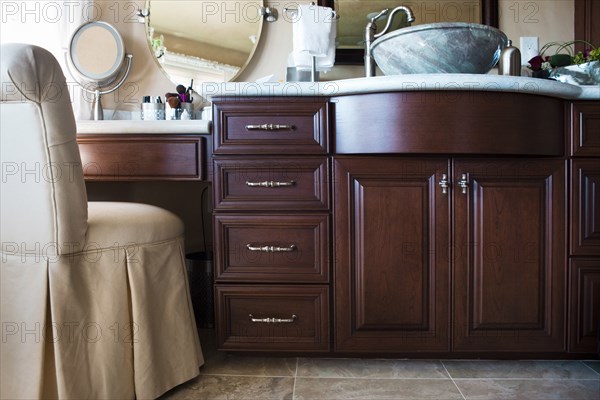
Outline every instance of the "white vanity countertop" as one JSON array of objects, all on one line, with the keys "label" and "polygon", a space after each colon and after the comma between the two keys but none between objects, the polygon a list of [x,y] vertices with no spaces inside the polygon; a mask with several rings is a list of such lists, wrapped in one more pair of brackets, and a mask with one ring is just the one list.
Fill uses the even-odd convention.
[{"label": "white vanity countertop", "polygon": [[203,83],[201,95],[209,101],[212,97],[223,95],[232,96],[264,97],[269,96],[324,96],[331,97],[355,94],[388,92],[397,91],[423,91],[446,90],[511,92],[543,95],[573,100],[600,100],[600,86],[580,86],[567,84],[551,80],[523,77],[502,76],[490,74],[485,75],[469,74],[415,74],[411,75],[383,76],[368,78],[361,78],[314,83],[310,82],[269,82],[261,83],[251,82]]},{"label": "white vanity countertop", "polygon": [[206,120],[159,120],[155,121],[133,120],[104,120],[100,121],[86,120],[77,120],[77,134],[209,134],[211,131],[211,122]]}]

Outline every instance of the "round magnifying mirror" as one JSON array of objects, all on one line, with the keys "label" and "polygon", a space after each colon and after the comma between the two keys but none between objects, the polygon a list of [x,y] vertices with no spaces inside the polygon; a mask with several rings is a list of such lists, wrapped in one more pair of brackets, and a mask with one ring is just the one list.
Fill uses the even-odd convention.
[{"label": "round magnifying mirror", "polygon": [[[67,66],[70,73],[85,82],[78,82],[84,91],[94,95],[93,112],[93,119],[100,120],[104,118],[100,99],[101,95],[110,93],[118,89],[126,81],[131,66],[132,54],[126,54],[123,40],[116,28],[106,22],[98,21],[92,21],[83,24],[74,31],[67,51],[68,61]],[[127,57],[127,67],[122,75],[124,62]],[[115,83],[120,74],[120,81]]]},{"label": "round magnifying mirror", "polygon": [[121,71],[125,56],[125,48],[123,40],[121,36],[113,26],[105,22],[99,21],[92,21],[84,24],[77,28],[73,34],[70,43],[68,53],[70,60],[75,72],[85,81],[97,83],[99,87],[111,84],[117,77]]},{"label": "round magnifying mirror", "polygon": [[224,82],[233,80],[242,72],[252,58],[260,37],[263,23],[262,9],[264,4],[262,0],[215,1],[157,0],[146,0],[146,7],[150,15],[146,19],[147,33],[150,50],[159,66],[174,84],[184,84],[186,87],[193,78],[195,86],[204,82]]}]

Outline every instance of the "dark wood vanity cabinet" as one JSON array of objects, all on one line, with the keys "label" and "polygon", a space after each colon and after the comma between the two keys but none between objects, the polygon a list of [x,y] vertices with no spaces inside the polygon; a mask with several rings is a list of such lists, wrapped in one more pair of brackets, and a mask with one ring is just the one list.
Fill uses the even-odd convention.
[{"label": "dark wood vanity cabinet", "polygon": [[570,105],[571,122],[570,127],[570,200],[571,204],[570,215],[569,275],[570,285],[569,351],[577,353],[585,353],[600,352],[600,182],[600,102],[575,102]]},{"label": "dark wood vanity cabinet", "polygon": [[[217,329],[218,343],[221,350],[322,352],[417,356],[446,354],[450,357],[494,357],[500,355],[559,357],[572,353],[595,353],[600,311],[600,193],[600,107],[598,102],[567,102],[557,98],[514,93],[453,92],[453,102],[440,102],[440,94],[424,92],[401,92],[321,98],[216,98],[214,104],[215,129],[213,163]],[[428,152],[426,137],[435,142]]]},{"label": "dark wood vanity cabinet", "polygon": [[[451,351],[455,354],[530,353],[558,353],[565,352],[566,216],[565,105],[560,99],[505,93],[452,93],[454,102],[440,102],[440,94],[424,92],[340,97],[335,99],[336,120],[334,170],[335,293],[334,298],[336,351],[377,352],[408,354]],[[379,109],[380,118],[368,118],[355,112],[361,102],[374,113]],[[529,113],[526,105],[539,110],[552,110],[551,114]]]},{"label": "dark wood vanity cabinet", "polygon": [[564,160],[509,159],[461,159],[336,157],[334,163],[334,179],[336,252],[335,272],[336,350],[350,352],[483,352],[539,352],[564,351],[565,174]]},{"label": "dark wood vanity cabinet", "polygon": [[237,99],[223,98],[213,100],[214,139],[213,144],[214,235],[216,253],[215,262],[215,293],[217,338],[219,348],[224,350],[325,352],[330,350],[330,294],[331,246],[329,164],[329,108],[327,99],[287,98],[283,101],[273,98]]}]

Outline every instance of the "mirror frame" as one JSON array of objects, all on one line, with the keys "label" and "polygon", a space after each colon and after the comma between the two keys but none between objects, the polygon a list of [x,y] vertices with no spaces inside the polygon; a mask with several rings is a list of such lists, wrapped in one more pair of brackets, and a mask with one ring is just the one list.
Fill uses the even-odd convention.
[{"label": "mirror frame", "polygon": [[[480,0],[481,4],[481,23],[487,25],[497,28],[499,24],[498,1],[500,0]],[[340,65],[362,65],[364,62],[364,51],[360,49],[336,49],[336,55],[335,64]],[[334,0],[318,0],[318,5],[334,8]],[[343,15],[339,17],[343,19]]]},{"label": "mirror frame", "polygon": [[[77,27],[72,34],[70,39],[67,51],[67,55],[71,64],[79,78],[86,82],[99,84],[97,86],[103,86],[112,84],[116,79],[122,70],[126,55],[125,45],[122,36],[114,26],[104,21],[88,21]],[[104,29],[110,33],[116,42],[117,52],[115,60],[110,68],[102,73],[97,74],[86,71],[82,66],[76,51],[80,37],[87,30],[96,27]]]},{"label": "mirror frame", "polygon": [[[262,33],[266,22],[265,18],[261,16],[258,31],[256,35],[257,39],[245,62],[233,76],[225,82],[235,82],[238,77],[243,73],[253,59],[258,48],[262,37]],[[176,85],[181,83],[174,80],[166,70],[155,55],[153,50],[151,38],[149,36],[151,17],[151,14],[149,18],[144,18],[143,25],[144,23],[145,34],[147,45],[151,57],[160,71],[167,79],[167,80]],[[145,9],[151,11],[151,0],[145,0]],[[261,2],[260,7],[265,8],[265,0],[256,0]],[[204,80],[194,84],[195,86],[199,86],[204,82],[209,82]]]}]

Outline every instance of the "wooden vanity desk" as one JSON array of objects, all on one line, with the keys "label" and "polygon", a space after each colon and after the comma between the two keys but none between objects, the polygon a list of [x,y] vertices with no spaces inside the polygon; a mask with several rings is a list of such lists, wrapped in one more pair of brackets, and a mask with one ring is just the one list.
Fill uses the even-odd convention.
[{"label": "wooden vanity desk", "polygon": [[600,100],[573,101],[545,95],[501,91],[391,92],[307,97],[275,97],[213,96],[213,164],[216,320],[218,348],[229,351],[320,353],[418,357],[547,358],[594,357],[600,316],[600,235],[598,219],[600,205]]},{"label": "wooden vanity desk", "polygon": [[[119,201],[151,204],[168,210],[180,217],[185,226],[185,249],[188,254],[206,250],[212,243],[209,201],[211,173],[210,148],[207,144],[210,140],[210,121],[114,121],[78,121],[78,140],[89,201]],[[197,287],[193,293],[198,293]],[[170,131],[178,133],[164,133]]]}]

